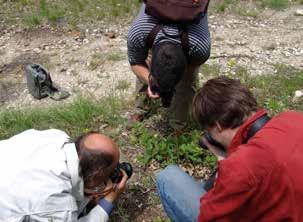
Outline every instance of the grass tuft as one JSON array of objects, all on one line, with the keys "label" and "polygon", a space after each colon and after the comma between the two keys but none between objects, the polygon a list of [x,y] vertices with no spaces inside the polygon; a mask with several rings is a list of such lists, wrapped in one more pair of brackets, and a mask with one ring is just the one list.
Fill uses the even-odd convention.
[{"label": "grass tuft", "polygon": [[289,5],[289,1],[287,0],[263,0],[261,4],[262,7],[266,8],[266,7],[276,10],[282,10],[288,7]]},{"label": "grass tuft", "polygon": [[113,126],[116,126],[124,123],[124,119],[119,115],[125,105],[125,103],[120,99],[113,96],[101,99],[102,100],[95,100],[91,98],[79,96],[70,104],[42,109],[37,108],[21,110],[4,110],[0,112],[0,139],[4,139],[28,129],[33,128],[43,130],[43,129],[56,128],[64,130],[74,137],[82,133],[92,130],[98,130],[98,128],[103,122]]}]

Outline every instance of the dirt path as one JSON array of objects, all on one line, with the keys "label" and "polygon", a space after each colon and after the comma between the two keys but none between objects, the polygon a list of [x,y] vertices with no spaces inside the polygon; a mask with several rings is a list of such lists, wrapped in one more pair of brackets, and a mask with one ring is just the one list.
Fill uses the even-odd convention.
[{"label": "dirt path", "polygon": [[[63,27],[54,28],[46,26],[31,30],[13,27],[1,29],[0,36],[0,105],[7,107],[15,107],[33,105],[41,106],[56,102],[46,99],[39,101],[33,100],[26,89],[24,74],[24,65],[33,62],[41,63],[48,68],[54,81],[71,92],[72,94],[68,101],[81,92],[93,95],[97,97],[120,92],[130,97],[134,91],[135,79],[129,68],[126,53],[126,37],[128,25],[112,26],[110,31],[105,25],[81,31],[73,31]],[[303,69],[303,16],[295,16],[295,11],[303,6],[293,7],[281,12],[266,10],[258,18],[242,17],[229,14],[217,14],[209,17],[209,24],[212,37],[212,55],[206,64],[218,64],[224,68],[232,58],[239,65],[246,67],[251,74],[266,74],[273,73],[273,65],[279,63],[293,66],[299,69]]]}]

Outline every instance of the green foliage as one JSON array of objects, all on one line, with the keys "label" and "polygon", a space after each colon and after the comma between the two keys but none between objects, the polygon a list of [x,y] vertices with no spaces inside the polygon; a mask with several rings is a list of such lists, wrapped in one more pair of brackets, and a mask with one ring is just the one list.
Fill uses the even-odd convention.
[{"label": "green foliage", "polygon": [[215,2],[214,7],[216,12],[219,13],[225,12],[225,11],[230,5],[234,3],[234,0],[223,0]]},{"label": "green foliage", "polygon": [[271,75],[267,75],[248,77],[248,74],[241,75],[243,82],[249,86],[256,96],[260,105],[265,107],[273,114],[290,109],[303,110],[303,103],[298,103],[296,104],[291,101],[295,91],[302,88],[303,84],[303,70],[299,70],[292,67],[281,64],[276,64],[274,68],[275,68],[275,74]]},{"label": "green foliage", "polygon": [[164,219],[164,220],[159,217],[157,217],[153,219],[153,222],[170,222],[170,220],[168,219]]},{"label": "green foliage", "polygon": [[58,128],[66,131],[73,137],[90,130],[97,130],[101,123],[105,123],[116,126],[124,122],[124,119],[120,116],[120,112],[125,105],[122,100],[115,97],[104,98],[98,101],[90,98],[78,97],[70,104],[42,109],[37,108],[21,110],[4,110],[0,112],[0,139],[4,139],[30,128],[41,129]]},{"label": "green foliage", "polygon": [[95,70],[99,67],[101,66],[101,68],[103,64],[107,62],[115,62],[120,61],[124,59],[126,59],[125,53],[121,52],[122,51],[118,51],[116,52],[98,53],[92,55],[89,65],[89,69],[91,70]]},{"label": "green foliage", "polygon": [[[296,90],[302,89],[303,83],[303,71],[287,65],[283,64],[274,64],[274,74],[258,75],[251,75],[245,67],[238,66],[234,60],[230,60],[228,63],[229,71],[224,74],[232,78],[236,78],[240,80],[250,88],[256,97],[258,101],[259,105],[264,107],[270,111],[273,114],[289,109],[303,110],[303,103],[293,103],[292,98]],[[223,74],[220,71],[220,67],[217,63],[212,65],[203,65],[200,69],[204,78],[209,79]]]},{"label": "green foliage", "polygon": [[26,25],[33,26],[46,22],[47,23],[55,23],[62,20],[70,24],[76,24],[86,22],[90,22],[98,20],[103,20],[112,21],[118,18],[123,18],[127,16],[136,14],[139,6],[139,1],[127,0],[19,0],[17,1],[3,1],[2,6],[4,14],[0,13],[0,19],[4,19],[8,21],[13,19],[16,22],[21,19]]},{"label": "green foliage", "polygon": [[197,130],[191,130],[187,132],[177,136],[173,135],[164,136],[160,134],[151,132],[145,128],[143,124],[138,124],[133,127],[132,133],[130,137],[130,142],[135,145],[140,145],[138,146],[144,147],[145,153],[139,159],[142,163],[146,165],[153,159],[162,164],[163,165],[178,163],[190,162],[194,164],[203,164],[212,167],[216,164],[216,160],[209,152],[204,150],[199,147],[197,143],[201,133]]},{"label": "green foliage", "polygon": [[264,7],[266,7],[277,10],[281,10],[287,8],[289,4],[289,1],[287,0],[262,0],[261,2],[261,6]]}]

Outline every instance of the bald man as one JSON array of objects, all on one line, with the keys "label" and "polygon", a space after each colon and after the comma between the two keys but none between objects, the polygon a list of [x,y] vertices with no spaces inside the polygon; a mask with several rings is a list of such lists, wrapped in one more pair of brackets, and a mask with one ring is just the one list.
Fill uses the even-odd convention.
[{"label": "bald man", "polygon": [[[0,221],[33,221],[37,222],[62,221],[103,222],[108,221],[110,212],[112,211],[113,203],[125,189],[127,179],[127,175],[123,171],[123,179],[117,184],[113,184],[109,178],[119,162],[120,154],[117,144],[110,138],[96,132],[92,132],[81,136],[73,143],[69,137],[65,132],[53,129],[43,131],[39,131],[31,129],[5,140],[0,141],[0,174],[1,178],[0,189],[1,196],[0,201]],[[92,200],[95,202],[94,206],[88,213],[86,206]]]}]

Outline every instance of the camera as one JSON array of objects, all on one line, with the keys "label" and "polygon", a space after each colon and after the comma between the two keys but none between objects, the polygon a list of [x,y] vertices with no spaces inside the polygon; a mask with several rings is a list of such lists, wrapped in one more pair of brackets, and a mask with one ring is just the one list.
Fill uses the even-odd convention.
[{"label": "camera", "polygon": [[132,166],[130,163],[124,162],[123,163],[119,163],[110,177],[110,179],[111,179],[113,183],[120,183],[121,179],[122,181],[123,174],[121,170],[124,170],[126,173],[128,177],[128,180],[132,175],[133,171]]},{"label": "camera", "polygon": [[[205,132],[207,133],[204,133],[203,137],[208,141],[208,143],[222,150],[223,151],[225,151],[225,149],[223,145],[218,142],[214,139],[212,137],[210,133],[209,132]],[[203,142],[202,137],[198,142],[199,146],[204,149],[208,149],[206,145]]]}]

